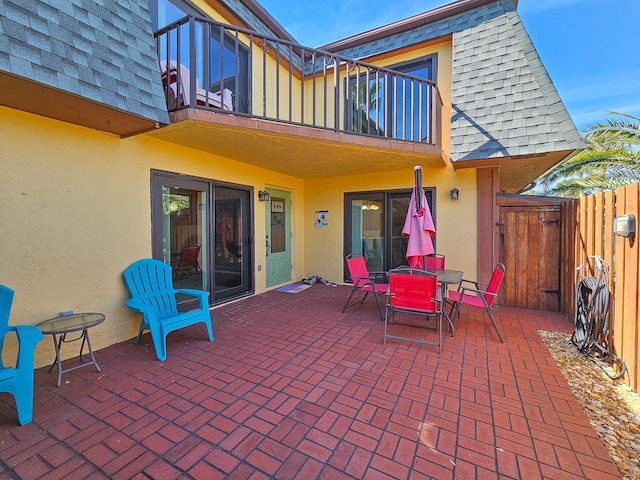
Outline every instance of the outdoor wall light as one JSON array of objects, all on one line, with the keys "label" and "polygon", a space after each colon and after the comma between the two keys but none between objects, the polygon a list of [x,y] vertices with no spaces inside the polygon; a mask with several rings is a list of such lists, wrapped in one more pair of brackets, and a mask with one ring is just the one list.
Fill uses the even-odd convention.
[{"label": "outdoor wall light", "polygon": [[454,189],[450,190],[450,196],[451,200],[458,200],[459,198],[459,190],[456,188],[452,188]]},{"label": "outdoor wall light", "polygon": [[259,190],[258,195],[259,200],[264,202],[269,201],[270,197],[270,194],[266,191],[260,191]]}]

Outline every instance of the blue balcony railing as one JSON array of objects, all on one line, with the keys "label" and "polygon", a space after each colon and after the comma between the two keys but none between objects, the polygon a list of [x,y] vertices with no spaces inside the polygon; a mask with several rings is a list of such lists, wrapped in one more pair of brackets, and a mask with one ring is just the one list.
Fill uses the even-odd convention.
[{"label": "blue balcony railing", "polygon": [[321,128],[343,133],[392,138],[441,146],[441,117],[442,101],[435,82],[278,39],[248,30],[218,23],[206,18],[187,16],[155,33],[168,110],[172,111],[183,108],[205,108],[279,122]]}]

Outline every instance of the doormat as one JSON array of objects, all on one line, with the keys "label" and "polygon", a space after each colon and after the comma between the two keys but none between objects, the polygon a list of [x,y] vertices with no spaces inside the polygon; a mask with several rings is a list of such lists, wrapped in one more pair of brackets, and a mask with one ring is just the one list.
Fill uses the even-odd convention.
[{"label": "doormat", "polygon": [[297,293],[311,287],[311,285],[297,283],[293,283],[276,289],[276,291],[280,292],[289,293]]}]

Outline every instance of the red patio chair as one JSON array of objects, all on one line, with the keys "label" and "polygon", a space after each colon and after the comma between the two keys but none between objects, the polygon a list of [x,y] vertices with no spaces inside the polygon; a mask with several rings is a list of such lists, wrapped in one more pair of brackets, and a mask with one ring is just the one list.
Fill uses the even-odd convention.
[{"label": "red patio chair", "polygon": [[497,293],[499,289],[505,274],[505,266],[499,262],[495,268],[488,285],[480,282],[463,279],[457,291],[451,291],[448,296],[449,300],[452,304],[450,315],[452,320],[459,315],[460,305],[465,305],[478,308],[482,308],[487,312],[500,341],[503,342],[502,338],[492,314],[493,306],[497,297]]},{"label": "red patio chair", "polygon": [[[389,288],[387,299],[384,323],[384,343],[387,338],[414,342],[438,347],[438,352],[441,353],[443,344],[442,327],[442,318],[443,314],[441,298],[436,275],[427,271],[402,267],[389,272]],[[389,318],[392,317],[395,324],[395,315],[398,312],[423,316],[429,319],[436,318],[437,342],[426,341],[421,338],[388,334],[388,326]]]},{"label": "red patio chair", "polygon": [[364,296],[359,303],[363,304],[369,293],[373,294],[379,312],[380,320],[384,319],[378,295],[386,293],[388,287],[388,283],[376,283],[376,277],[382,274],[379,272],[371,272],[375,275],[370,274],[363,256],[358,254],[351,254],[346,257],[346,262],[353,285],[348,298],[342,310],[343,314],[350,305],[351,300],[356,292],[364,292]]},{"label": "red patio chair", "polygon": [[193,269],[197,273],[201,273],[201,269],[198,262],[198,259],[201,247],[200,245],[192,245],[186,247],[183,249],[177,262],[172,263],[173,273],[173,278],[175,279],[177,275],[180,278],[186,278]]},{"label": "red patio chair", "polygon": [[429,255],[425,256],[425,270],[445,270],[445,255],[435,254],[436,253]]}]

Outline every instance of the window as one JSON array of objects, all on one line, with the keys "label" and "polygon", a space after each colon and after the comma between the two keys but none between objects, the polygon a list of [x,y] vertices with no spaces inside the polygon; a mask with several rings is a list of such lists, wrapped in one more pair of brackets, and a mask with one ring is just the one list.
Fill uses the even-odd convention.
[{"label": "window", "polygon": [[352,132],[380,136],[388,135],[385,129],[385,92],[386,76],[367,70],[360,71],[360,67],[357,67],[357,72],[349,80],[349,87],[347,93],[347,105],[346,112],[347,116],[346,125],[347,130]]},{"label": "window", "polygon": [[149,0],[149,6],[151,17],[152,27],[154,30],[158,30],[183,17],[189,14],[194,15],[203,15],[201,11],[200,11],[190,4],[180,0]]},{"label": "window", "polygon": [[[416,141],[425,141],[429,139],[429,107],[431,103],[431,90],[424,83],[402,77],[393,77],[389,83],[389,95],[394,105],[390,112],[391,135],[395,138]],[[435,80],[435,56],[430,56],[404,64],[397,65],[391,68],[405,74],[425,80]]]},{"label": "window", "polygon": [[[178,63],[187,75],[195,71],[198,88],[205,88],[213,94],[227,90],[231,91],[233,110],[238,112],[249,113],[249,59],[248,49],[236,36],[229,33],[224,27],[197,20],[194,24],[194,31],[190,32],[190,26],[186,23],[159,35],[159,59],[161,64],[168,65],[172,62]],[[151,0],[149,4],[153,28],[158,31],[188,15],[206,18],[204,14],[189,3],[178,0]],[[180,97],[179,92],[173,91],[178,103],[170,103],[169,108],[176,108],[184,105],[185,100]],[[181,79],[185,84],[182,88],[187,89],[189,79]],[[193,33],[194,45],[189,44]],[[226,110],[226,105],[220,107]],[[191,64],[195,59],[195,64]]]},{"label": "window", "polygon": [[[344,257],[354,252],[363,255],[370,271],[387,271],[407,263],[406,259],[407,239],[401,234],[409,206],[412,189],[406,190],[351,193],[345,193]],[[426,196],[435,223],[435,188],[424,188]],[[345,281],[349,280],[348,272],[344,269]]]},{"label": "window", "polygon": [[393,70],[417,78],[413,79],[369,70],[361,66],[354,67],[348,80],[345,127],[347,131],[378,136],[388,136],[394,138],[413,141],[431,141],[429,134],[429,117],[432,92],[428,85],[417,79],[435,81],[435,55],[388,67]]},{"label": "window", "polygon": [[210,83],[209,91],[221,91],[227,88],[233,92],[234,102],[234,110],[245,113],[249,113],[249,106],[248,85],[249,73],[248,48],[236,38],[230,35],[221,27],[212,27],[209,43]]}]

